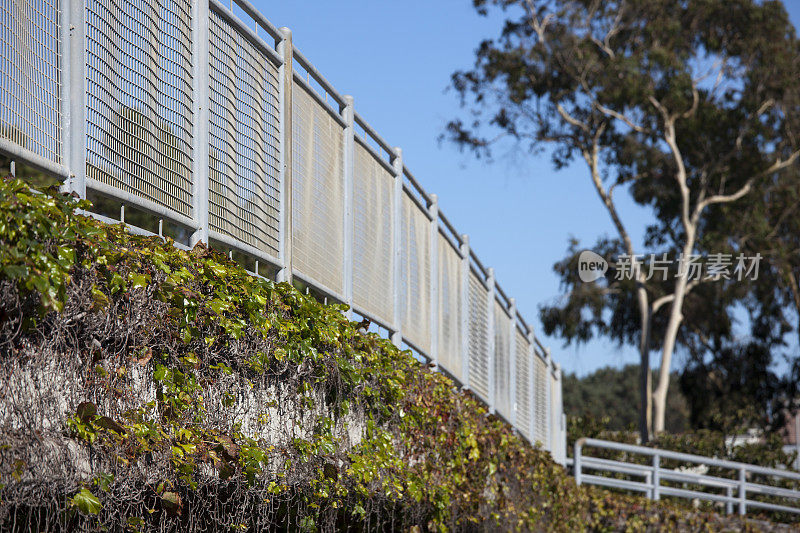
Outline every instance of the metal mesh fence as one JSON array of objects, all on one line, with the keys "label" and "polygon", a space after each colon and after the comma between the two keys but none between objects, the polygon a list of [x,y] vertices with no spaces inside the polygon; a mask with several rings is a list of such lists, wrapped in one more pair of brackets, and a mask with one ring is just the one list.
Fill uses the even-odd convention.
[{"label": "metal mesh fence", "polygon": [[539,441],[544,444],[547,436],[547,412],[546,408],[547,396],[547,376],[548,370],[545,362],[538,355],[534,357],[535,365],[534,399],[535,418],[534,439]]},{"label": "metal mesh fence", "polygon": [[474,273],[470,271],[469,276],[469,308],[468,312],[469,322],[469,353],[469,370],[470,384],[473,389],[488,399],[489,391],[488,344],[488,292]]},{"label": "metal mesh fence", "polygon": [[494,367],[495,401],[496,409],[508,420],[512,420],[513,401],[511,397],[510,364],[510,331],[511,324],[508,314],[496,299],[494,304],[495,328],[495,348]]},{"label": "metal mesh fence", "polygon": [[353,299],[355,304],[383,320],[385,324],[392,324],[394,320],[392,277],[386,274],[393,272],[393,219],[392,214],[394,177],[362,146],[355,142],[355,153],[353,214]]},{"label": "metal mesh fence", "polygon": [[462,329],[461,325],[462,303],[462,288],[461,257],[446,238],[438,238],[438,292],[439,296],[438,309],[438,358],[441,365],[457,378],[463,382],[462,355]]},{"label": "metal mesh fence", "polygon": [[190,0],[132,0],[121,2],[102,0],[86,0],[87,29],[87,176],[161,205],[182,215],[191,216],[192,105],[191,4]]},{"label": "metal mesh fence", "polygon": [[558,441],[560,437],[560,432],[558,429],[560,426],[560,417],[558,401],[558,383],[552,373],[548,371],[548,378],[550,382],[550,421],[552,421],[552,425],[550,433],[550,450],[559,450]]},{"label": "metal mesh fence", "polygon": [[[86,31],[85,51],[60,41],[71,18],[63,15],[71,5],[59,0],[4,0],[0,10],[0,139],[29,149],[28,158],[48,168],[47,161],[72,166],[73,152],[64,152],[62,107],[76,111],[73,88],[62,73],[66,60],[86,61],[86,124],[78,124],[74,133],[85,136],[88,193],[110,196],[114,209],[129,204],[131,215],[140,209],[182,226],[180,232],[204,236],[209,228],[211,240],[224,243],[245,258],[269,256],[273,268],[294,270],[315,290],[353,303],[390,327],[400,322],[403,339],[425,356],[432,355],[432,331],[438,331],[436,349],[441,366],[461,381],[468,375],[470,386],[527,434],[544,441],[550,421],[560,425],[561,385],[538,356],[530,360],[528,339],[517,329],[511,337],[513,321],[498,302],[492,302],[477,270],[463,277],[464,260],[447,238],[437,238],[438,267],[431,269],[433,223],[456,231],[445,219],[431,221],[426,210],[404,191],[399,220],[396,215],[395,177],[360,141],[354,143],[352,178],[353,187],[352,220],[345,214],[345,144],[345,125],[337,107],[347,101],[264,19],[255,20],[243,1],[229,11],[216,1],[196,11],[200,17],[208,16],[208,35],[193,35],[192,27],[204,28],[206,20],[191,20],[198,4],[192,0],[83,0],[85,27],[69,27],[80,43],[81,29]],[[193,196],[194,179],[191,169],[204,165],[208,147],[208,204],[195,207]],[[291,54],[308,82],[298,77],[286,85],[280,82],[280,53]],[[281,184],[281,143],[291,134],[291,183]],[[275,37],[279,52],[262,47],[253,23]],[[209,111],[208,137],[193,139],[193,131],[204,131],[206,124],[195,124],[194,105],[202,118]],[[356,113],[356,122],[384,151],[393,152]],[[208,70],[192,56],[196,46],[202,51],[208,38]],[[283,185],[291,186],[291,214],[281,204]],[[281,243],[281,226],[291,216],[291,241]],[[73,189],[83,191],[82,172],[52,166],[56,170],[74,171]],[[416,194],[427,197],[410,173],[404,172]],[[352,228],[352,249],[345,258],[345,233]],[[316,96],[311,87],[320,87],[335,103]],[[292,100],[289,116],[283,116],[281,102]],[[346,294],[345,280],[352,274],[352,294]],[[431,302],[432,284],[436,283],[438,300]],[[495,331],[489,331],[490,313],[494,313]],[[400,287],[392,286],[398,270]],[[246,22],[235,13],[249,13]]]},{"label": "metal mesh fence", "polygon": [[62,163],[62,140],[61,135],[62,119],[60,111],[61,75],[61,58],[59,38],[60,26],[59,0],[4,0],[0,5],[0,107],[0,137],[30,150],[36,154],[56,163]]},{"label": "metal mesh fence", "polygon": [[209,191],[209,227],[274,256],[279,255],[279,242],[280,190],[278,162],[279,143],[278,134],[278,71],[271,61],[212,9],[209,22],[210,42],[209,50],[210,64]]},{"label": "metal mesh fence", "polygon": [[513,374],[515,377],[515,395],[516,411],[515,424],[522,433],[530,439],[532,439],[531,416],[531,381],[532,377],[531,372],[530,344],[527,339],[517,327],[515,327],[515,368]]},{"label": "metal mesh fence", "polygon": [[293,266],[310,278],[339,293],[343,292],[344,263],[343,250],[344,228],[343,200],[344,190],[343,167],[343,128],[331,115],[329,110],[317,103],[304,87],[295,81],[293,90],[292,131],[293,136],[292,209]]},{"label": "metal mesh fence", "polygon": [[403,334],[422,351],[429,351],[431,334],[430,329],[431,311],[430,236],[430,222],[428,218],[408,196],[404,193],[402,202],[401,257],[403,261],[401,271],[401,297],[403,301],[402,328]]}]

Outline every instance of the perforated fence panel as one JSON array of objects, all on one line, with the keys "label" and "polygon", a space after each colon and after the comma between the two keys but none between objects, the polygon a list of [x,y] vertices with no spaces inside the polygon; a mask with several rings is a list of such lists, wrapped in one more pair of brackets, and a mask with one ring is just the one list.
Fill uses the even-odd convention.
[{"label": "perforated fence panel", "polygon": [[515,380],[515,391],[516,413],[515,424],[524,435],[532,440],[533,436],[531,429],[531,381],[532,377],[531,370],[530,345],[527,338],[522,333],[519,329],[515,327],[515,372],[513,373]]},{"label": "perforated fence panel", "polygon": [[488,341],[488,292],[474,273],[470,271],[469,276],[469,338],[469,370],[470,384],[473,389],[483,395],[487,399],[489,394]]},{"label": "perforated fence panel", "polygon": [[438,321],[438,358],[440,363],[452,374],[463,382],[462,355],[462,329],[461,325],[462,303],[462,293],[461,257],[446,238],[438,238],[438,292],[439,296],[438,309],[439,316]]},{"label": "perforated fence panel", "polygon": [[353,299],[355,304],[383,320],[385,324],[393,324],[394,320],[392,275],[387,275],[393,271],[393,255],[392,251],[393,227],[392,213],[394,177],[362,146],[355,142],[355,154],[353,212]]},{"label": "perforated fence panel", "polygon": [[510,319],[499,302],[495,301],[494,307],[495,319],[495,351],[494,364],[495,370],[494,374],[495,382],[495,407],[507,420],[512,420],[513,401],[511,397],[510,338]]},{"label": "perforated fence panel", "polygon": [[430,282],[430,222],[426,214],[404,193],[402,203],[401,253],[402,262],[401,275],[402,288],[401,293],[403,301],[402,328],[403,334],[421,350],[429,352],[430,346],[431,295]]},{"label": "perforated fence panel", "polygon": [[343,287],[344,265],[343,249],[344,231],[343,195],[344,191],[343,166],[343,128],[331,115],[329,111],[312,98],[305,88],[295,81],[293,92],[293,167],[292,200],[293,267],[308,277],[341,294]]},{"label": "perforated fence panel", "polygon": [[0,137],[30,150],[36,154],[56,163],[62,163],[61,114],[60,110],[61,74],[61,58],[59,38],[61,16],[59,12],[60,4],[59,0],[4,0],[0,5],[0,107]]},{"label": "perforated fence panel", "polygon": [[209,196],[209,227],[274,256],[279,255],[279,225],[280,205],[278,117],[278,70],[264,54],[212,9],[209,27],[210,38],[209,55],[210,59]]},{"label": "perforated fence panel", "polygon": [[190,0],[131,0],[120,2],[105,0],[86,0],[87,28],[87,176],[156,203],[182,215],[191,216],[192,105],[191,4]]},{"label": "perforated fence panel", "polygon": [[534,439],[539,441],[545,444],[547,433],[547,412],[546,408],[547,396],[547,367],[545,362],[538,355],[534,357],[535,365],[535,373],[534,392],[535,404],[534,402],[535,416]]}]

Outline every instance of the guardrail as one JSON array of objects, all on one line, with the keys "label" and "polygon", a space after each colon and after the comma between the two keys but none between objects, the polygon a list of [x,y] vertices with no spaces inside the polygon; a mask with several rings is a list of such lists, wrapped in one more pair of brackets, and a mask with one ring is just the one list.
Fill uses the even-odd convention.
[{"label": "guardrail", "polygon": [[[752,498],[752,496],[772,496],[800,503],[800,473],[689,454],[590,438],[583,438],[576,440],[572,462],[573,471],[577,485],[585,483],[644,493],[649,499],[659,500],[661,495],[725,503],[726,513],[731,514],[735,505],[740,515],[746,514],[748,507],[771,511],[800,514],[800,508]],[[582,454],[585,447],[613,450],[636,456],[650,457],[650,465],[588,456]],[[714,476],[686,469],[689,465],[694,466],[714,467],[734,477]],[[794,490],[767,484],[779,480],[790,480],[796,482]],[[665,468],[661,460],[670,460],[680,462],[682,468]],[[586,470],[607,474],[623,474],[628,479],[585,473]],[[699,490],[685,488],[691,485]],[[638,482],[630,477],[643,479]],[[753,480],[757,477],[762,478],[757,482]],[[708,488],[717,492],[706,492]]]},{"label": "guardrail", "polygon": [[356,112],[353,97],[340,94],[294,45],[290,29],[274,27],[250,2],[209,0],[31,0],[0,7],[0,41],[6,44],[0,54],[0,152],[66,180],[64,188],[95,201],[96,216],[108,222],[122,221],[134,231],[171,236],[179,246],[190,247],[201,241],[225,251],[257,275],[290,282],[324,299],[343,303],[384,330],[398,346],[409,347],[476,394],[531,442],[541,441],[562,464],[566,457],[560,370],[495,279],[470,247],[468,235],[461,235],[439,209],[436,195],[427,193],[404,163],[402,151],[389,144]]}]

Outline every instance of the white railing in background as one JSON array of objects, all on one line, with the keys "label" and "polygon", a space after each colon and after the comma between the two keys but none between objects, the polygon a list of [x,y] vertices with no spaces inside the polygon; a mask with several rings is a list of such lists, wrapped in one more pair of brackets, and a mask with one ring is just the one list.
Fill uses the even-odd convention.
[{"label": "white railing in background", "polygon": [[[584,483],[632,491],[645,494],[649,499],[658,500],[662,495],[724,503],[727,514],[731,514],[735,505],[740,515],[746,514],[748,508],[800,514],[800,473],[737,462],[622,443],[581,437],[574,445],[574,455],[571,461],[576,482],[579,486]],[[623,460],[615,460],[593,457],[585,454],[585,448],[603,449],[623,452]],[[715,467],[731,477],[711,476],[701,472],[709,467]],[[680,461],[680,469],[664,468],[662,460]],[[782,504],[754,499],[754,496],[783,498]],[[795,488],[778,487],[773,484],[780,480],[791,480]],[[650,465],[630,462],[636,456],[649,458]],[[794,501],[798,506],[785,505]]]},{"label": "white railing in background", "polygon": [[468,235],[460,235],[406,166],[400,149],[389,145],[355,110],[353,97],[340,94],[294,46],[289,28],[277,28],[247,1],[191,0],[31,0],[0,7],[0,41],[7,43],[0,57],[0,152],[66,180],[65,188],[81,196],[117,202],[114,212],[95,214],[104,220],[137,224],[134,211],[158,221],[151,228],[133,227],[133,231],[172,235],[180,247],[204,242],[228,252],[255,274],[293,283],[325,300],[345,303],[384,330],[398,346],[407,346],[484,400],[491,410],[515,426],[531,442],[539,441],[563,464],[566,454],[560,370],[496,280],[470,247]]}]

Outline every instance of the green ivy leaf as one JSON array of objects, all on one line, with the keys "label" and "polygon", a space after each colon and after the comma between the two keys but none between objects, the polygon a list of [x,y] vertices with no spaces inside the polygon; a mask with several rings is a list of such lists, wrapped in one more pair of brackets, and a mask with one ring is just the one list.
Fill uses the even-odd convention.
[{"label": "green ivy leaf", "polygon": [[128,277],[131,284],[131,288],[143,288],[147,286],[148,280],[148,276],[141,274],[131,272]]},{"label": "green ivy leaf", "polygon": [[3,271],[8,278],[13,279],[21,279],[26,278],[29,274],[29,268],[25,265],[8,264],[3,267]]},{"label": "green ivy leaf", "polygon": [[109,300],[107,296],[99,289],[95,285],[92,288],[92,294],[93,304],[92,309],[96,311],[100,310],[104,308],[109,305]]},{"label": "green ivy leaf", "polygon": [[82,514],[98,514],[102,507],[102,505],[98,498],[85,488],[81,488],[83,489],[72,498],[71,502]]},{"label": "green ivy leaf", "polygon": [[153,377],[154,381],[163,381],[165,378],[167,374],[167,368],[162,365],[158,365],[158,366],[154,372]]},{"label": "green ivy leaf", "polygon": [[69,268],[76,262],[76,258],[74,249],[68,246],[62,246],[57,249],[58,262],[62,267]]}]

